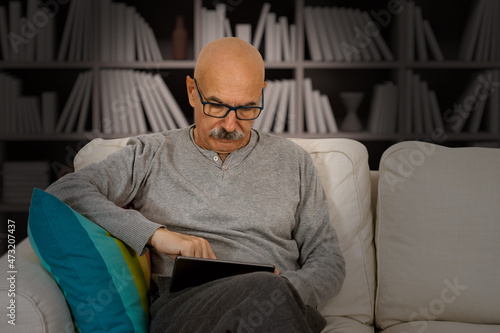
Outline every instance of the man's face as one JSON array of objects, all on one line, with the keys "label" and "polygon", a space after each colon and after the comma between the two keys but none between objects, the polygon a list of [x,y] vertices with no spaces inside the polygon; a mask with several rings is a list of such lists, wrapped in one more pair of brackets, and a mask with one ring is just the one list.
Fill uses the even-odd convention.
[{"label": "man's face", "polygon": [[[187,77],[187,83],[188,93],[190,104],[194,109],[194,113],[196,127],[194,135],[196,143],[201,147],[208,150],[213,150],[220,154],[228,154],[245,146],[249,141],[253,120],[241,120],[237,118],[235,112],[231,111],[225,118],[216,118],[208,116],[203,112],[203,107],[193,79]],[[260,106],[262,86],[254,84],[241,84],[225,85],[220,81],[207,79],[197,81],[199,90],[205,102],[217,103],[232,106]]]}]

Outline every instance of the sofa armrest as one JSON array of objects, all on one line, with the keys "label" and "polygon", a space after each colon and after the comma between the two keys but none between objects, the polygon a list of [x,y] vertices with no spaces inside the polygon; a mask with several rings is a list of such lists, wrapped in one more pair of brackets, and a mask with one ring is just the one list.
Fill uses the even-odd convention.
[{"label": "sofa armrest", "polygon": [[[0,304],[2,304],[2,317],[9,321],[14,320],[15,325],[7,324],[2,325],[2,332],[65,332],[76,332],[71,314],[64,297],[55,280],[41,264],[34,252],[27,237],[16,246],[15,258],[16,274],[8,274],[6,269],[2,270],[0,281]],[[7,263],[7,253],[0,259],[2,263]],[[15,279],[7,280],[12,275]]]}]

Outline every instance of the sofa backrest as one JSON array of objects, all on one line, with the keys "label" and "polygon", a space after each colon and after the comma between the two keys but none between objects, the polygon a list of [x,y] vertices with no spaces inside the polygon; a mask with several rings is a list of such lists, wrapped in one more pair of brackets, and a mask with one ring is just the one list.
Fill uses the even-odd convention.
[{"label": "sofa backrest", "polygon": [[450,148],[422,142],[402,142],[387,149],[381,158],[376,230],[377,266],[378,285],[375,316],[378,327],[383,329],[402,322],[413,322],[419,332],[424,331],[429,320],[462,322],[480,324],[500,324],[500,149],[474,148]]}]

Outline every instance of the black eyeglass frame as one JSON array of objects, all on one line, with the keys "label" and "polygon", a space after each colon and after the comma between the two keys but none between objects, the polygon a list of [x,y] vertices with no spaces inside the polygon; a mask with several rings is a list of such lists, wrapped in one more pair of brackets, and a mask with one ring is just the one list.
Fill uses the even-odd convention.
[{"label": "black eyeglass frame", "polygon": [[[262,89],[262,106],[242,106],[234,107],[224,104],[208,102],[204,101],[200,91],[198,87],[196,79],[193,79],[201,102],[203,106],[203,113],[208,116],[210,117],[217,118],[224,118],[232,111],[234,111],[237,119],[247,121],[249,121],[257,119],[260,115],[264,107],[264,89]],[[222,116],[216,116],[208,114],[205,111],[205,105],[212,105],[224,107],[228,108],[227,112]],[[248,119],[240,118],[237,111],[239,109],[259,109],[259,112],[256,117]]]}]

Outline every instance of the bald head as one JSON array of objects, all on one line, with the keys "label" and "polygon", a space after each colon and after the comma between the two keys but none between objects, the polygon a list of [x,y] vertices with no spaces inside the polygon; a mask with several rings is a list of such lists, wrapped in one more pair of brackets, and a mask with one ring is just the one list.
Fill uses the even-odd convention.
[{"label": "bald head", "polygon": [[264,63],[261,55],[257,49],[247,42],[241,39],[233,37],[226,37],[211,42],[206,45],[199,54],[195,70],[195,78],[198,80],[208,80],[212,82],[214,80],[220,83],[228,79],[233,84],[237,84],[241,81],[246,81],[250,80],[260,85],[264,82],[265,76]]}]

